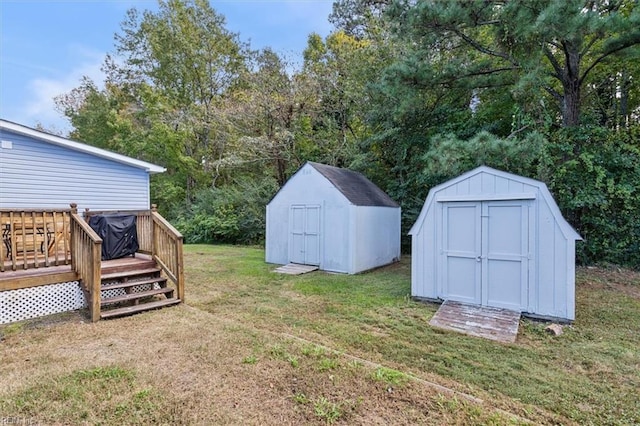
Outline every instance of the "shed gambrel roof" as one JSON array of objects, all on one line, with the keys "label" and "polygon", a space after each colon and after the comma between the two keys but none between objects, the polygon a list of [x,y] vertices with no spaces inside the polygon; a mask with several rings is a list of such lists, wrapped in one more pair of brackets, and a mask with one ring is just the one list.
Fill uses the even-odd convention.
[{"label": "shed gambrel roof", "polygon": [[139,160],[72,140],[44,132],[15,123],[6,120],[0,119],[0,129],[17,134],[26,136],[54,145],[56,145],[87,154],[110,160],[144,170],[150,173],[161,173],[166,171],[165,168],[154,164]]},{"label": "shed gambrel roof", "polygon": [[[540,181],[506,172],[486,166],[480,166],[459,176],[434,187],[429,192],[427,198],[417,219],[408,234],[415,235],[419,232],[424,222],[427,211],[433,203],[437,201],[438,193],[465,180],[467,180],[477,175],[487,174],[521,183],[536,188],[541,199],[548,205],[551,212],[562,233],[567,239],[582,240],[582,238],[565,219],[562,215],[551,193],[545,183]],[[480,192],[476,194],[472,194],[460,197],[459,201],[482,201],[483,199],[492,200],[500,200],[502,194],[488,194]],[[505,194],[509,199],[516,198],[521,195],[525,198],[537,198],[537,194]]]},{"label": "shed gambrel roof", "polygon": [[322,164],[313,162],[307,162],[333,184],[353,205],[362,206],[398,207],[400,206],[383,191],[363,175],[360,173],[350,170]]}]

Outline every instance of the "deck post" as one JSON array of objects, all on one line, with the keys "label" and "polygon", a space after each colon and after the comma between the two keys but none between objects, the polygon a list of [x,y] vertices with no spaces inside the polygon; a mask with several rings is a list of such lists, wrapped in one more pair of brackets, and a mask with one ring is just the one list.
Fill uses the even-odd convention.
[{"label": "deck post", "polygon": [[176,285],[177,289],[178,297],[184,304],[185,300],[184,277],[183,252],[183,241],[181,236],[176,248],[177,250],[176,256],[177,256],[176,262],[177,266],[177,277],[176,275],[177,281]]},{"label": "deck post", "polygon": [[71,249],[72,267],[74,271],[78,273],[84,290],[92,323],[100,320],[101,314],[101,268],[102,240],[77,213],[77,206],[74,202],[71,206],[70,230],[71,232]]},{"label": "deck post", "polygon": [[101,252],[102,242],[93,245],[92,261],[93,265],[91,270],[93,275],[91,281],[92,286],[90,294],[91,302],[91,308],[90,310],[92,323],[100,320],[101,316]]},{"label": "deck post", "polygon": [[[73,254],[77,248],[76,243],[76,239],[74,230],[73,226],[69,226],[70,240],[70,247],[69,247],[71,255],[71,264],[72,270],[77,272],[77,266],[75,258]],[[71,208],[69,221],[71,225],[71,216],[77,213],[77,203],[70,203],[70,208]]]},{"label": "deck post", "polygon": [[[158,235],[156,235],[156,230],[155,226],[152,225],[152,235],[151,234],[152,241],[152,245],[151,243],[152,249],[152,258],[156,259],[155,258],[158,253],[157,244]],[[153,213],[157,213],[157,204],[153,204],[151,205],[152,219],[153,217]],[[153,224],[153,218],[152,220],[152,224]]]}]

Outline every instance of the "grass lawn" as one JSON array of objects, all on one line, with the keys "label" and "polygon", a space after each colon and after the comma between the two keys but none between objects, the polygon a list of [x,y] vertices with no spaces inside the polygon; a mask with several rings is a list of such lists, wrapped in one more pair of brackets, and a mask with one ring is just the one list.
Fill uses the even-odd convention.
[{"label": "grass lawn", "polygon": [[231,246],[185,246],[187,304],[125,318],[91,324],[80,314],[67,314],[0,327],[0,425],[4,419],[54,424],[457,424],[640,424],[640,273],[614,269],[579,268],[577,278],[577,320],[558,337],[544,333],[545,324],[522,319],[516,344],[504,344],[433,329],[427,323],[438,307],[410,300],[410,260],[355,277],[318,272],[296,277],[272,273],[273,265],[265,265],[263,249]]}]

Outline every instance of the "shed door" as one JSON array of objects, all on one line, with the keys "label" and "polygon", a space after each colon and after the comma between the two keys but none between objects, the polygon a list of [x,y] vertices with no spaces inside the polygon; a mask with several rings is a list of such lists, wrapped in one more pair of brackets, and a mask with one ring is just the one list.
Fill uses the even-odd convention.
[{"label": "shed door", "polygon": [[444,289],[444,298],[468,303],[481,304],[481,263],[479,259],[481,248],[481,203],[448,203],[444,205],[443,230],[443,250],[445,263],[443,273]]},{"label": "shed door", "polygon": [[289,254],[290,262],[295,263],[320,266],[320,206],[316,205],[292,205],[290,215],[290,222]]},{"label": "shed door", "polygon": [[443,251],[445,262],[443,274],[443,298],[488,306],[506,308],[520,311],[526,308],[528,284],[528,244],[529,214],[527,202],[520,200],[461,203],[445,203],[443,223]]}]

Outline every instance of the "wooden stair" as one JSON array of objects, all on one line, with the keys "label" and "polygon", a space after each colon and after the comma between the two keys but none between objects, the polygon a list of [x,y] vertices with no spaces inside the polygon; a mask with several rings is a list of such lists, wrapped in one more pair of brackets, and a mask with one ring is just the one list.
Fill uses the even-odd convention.
[{"label": "wooden stair", "polygon": [[175,289],[167,286],[167,279],[161,276],[161,270],[152,259],[139,259],[134,262],[121,263],[103,267],[101,274],[101,291],[100,318],[105,319],[129,315],[180,303],[182,301],[174,296]]}]

